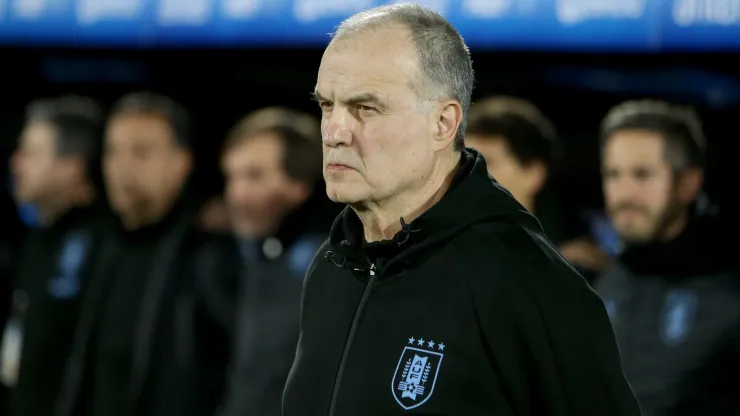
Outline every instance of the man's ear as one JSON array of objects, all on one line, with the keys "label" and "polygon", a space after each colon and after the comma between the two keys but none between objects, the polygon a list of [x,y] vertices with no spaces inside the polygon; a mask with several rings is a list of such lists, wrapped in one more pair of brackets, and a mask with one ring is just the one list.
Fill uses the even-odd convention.
[{"label": "man's ear", "polygon": [[435,133],[434,150],[441,150],[447,147],[452,143],[463,120],[463,112],[460,103],[455,100],[447,100],[439,103],[435,113],[436,135]]},{"label": "man's ear", "polygon": [[527,189],[530,189],[533,195],[537,195],[543,188],[547,180],[548,174],[548,166],[542,161],[536,160],[527,164],[523,169],[526,173],[522,179],[526,181]]},{"label": "man's ear", "polygon": [[702,170],[697,168],[691,168],[679,174],[677,188],[678,197],[681,202],[685,204],[689,204],[696,200],[703,185],[704,178],[704,174]]}]

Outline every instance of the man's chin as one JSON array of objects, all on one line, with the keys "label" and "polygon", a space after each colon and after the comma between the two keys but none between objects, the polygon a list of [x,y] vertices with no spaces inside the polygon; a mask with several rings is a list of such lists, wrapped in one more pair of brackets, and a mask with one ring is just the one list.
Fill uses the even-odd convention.
[{"label": "man's chin", "polygon": [[631,229],[624,229],[622,230],[618,230],[620,237],[625,243],[630,244],[644,244],[653,241],[655,237],[654,232],[645,230]]},{"label": "man's chin", "polygon": [[364,199],[360,197],[357,192],[352,192],[348,190],[343,186],[334,186],[327,184],[326,191],[328,198],[333,202],[337,203],[350,204],[350,205],[361,201]]},{"label": "man's chin", "polygon": [[327,197],[328,195],[329,200],[335,203],[352,204],[350,203],[355,202],[350,198],[344,197],[341,193],[337,193],[327,192]]}]

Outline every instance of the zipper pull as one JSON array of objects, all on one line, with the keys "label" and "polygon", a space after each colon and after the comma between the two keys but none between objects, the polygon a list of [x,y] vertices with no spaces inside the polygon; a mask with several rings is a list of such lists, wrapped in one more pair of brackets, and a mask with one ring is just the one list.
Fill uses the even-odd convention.
[{"label": "zipper pull", "polygon": [[375,263],[371,263],[369,271],[370,276],[374,276],[376,272],[376,268]]}]

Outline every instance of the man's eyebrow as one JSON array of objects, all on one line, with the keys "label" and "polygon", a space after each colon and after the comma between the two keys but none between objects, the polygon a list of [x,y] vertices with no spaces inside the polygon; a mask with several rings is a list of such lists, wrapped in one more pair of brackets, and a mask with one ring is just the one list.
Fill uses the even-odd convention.
[{"label": "man's eyebrow", "polygon": [[365,103],[369,103],[374,104],[381,107],[386,106],[379,96],[373,93],[362,93],[349,98],[345,102],[346,104],[351,105],[356,105]]},{"label": "man's eyebrow", "polygon": [[[385,107],[385,104],[381,98],[376,94],[371,92],[361,93],[344,100],[344,104],[351,106],[362,104],[373,104],[381,108]],[[312,94],[313,100],[317,102],[329,102],[330,100],[324,97],[316,89]]]},{"label": "man's eyebrow", "polygon": [[319,90],[315,90],[310,94],[312,95],[312,99],[317,102],[325,101],[329,101],[321,95],[318,91]]}]

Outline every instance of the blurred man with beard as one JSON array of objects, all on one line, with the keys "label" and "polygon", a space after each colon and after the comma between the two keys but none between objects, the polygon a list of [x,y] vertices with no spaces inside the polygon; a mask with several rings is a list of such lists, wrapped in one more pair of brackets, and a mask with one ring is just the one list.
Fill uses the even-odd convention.
[{"label": "blurred man with beard", "polygon": [[260,110],[248,115],[233,128],[226,141],[222,163],[226,179],[226,201],[234,230],[241,242],[245,270],[238,317],[239,337],[235,354],[235,366],[229,398],[221,416],[259,415],[264,416],[280,416],[283,388],[294,357],[299,331],[300,297],[304,275],[315,252],[326,238],[332,217],[325,203],[329,201],[322,192],[314,192],[322,174],[320,123],[312,116],[284,108],[274,107]]},{"label": "blurred man with beard", "polygon": [[111,206],[116,215],[110,235],[105,242],[81,316],[62,396],[58,404],[57,415],[118,416],[176,415],[211,416],[221,400],[229,351],[232,308],[238,268],[238,256],[234,243],[204,233],[194,226],[198,203],[189,196],[187,185],[193,162],[188,116],[180,105],[166,97],[149,93],[138,93],[124,96],[114,107],[107,123],[104,146],[103,173]]},{"label": "blurred man with beard", "polygon": [[596,285],[605,302],[614,326],[623,361],[624,369],[646,416],[721,415],[737,414],[740,409],[740,398],[736,391],[736,375],[740,367],[740,292],[737,265],[721,240],[721,231],[715,218],[700,215],[694,207],[703,182],[704,139],[697,115],[689,109],[658,101],[635,101],[621,104],[610,111],[602,125],[603,186],[608,214],[624,245],[617,264],[600,278]]},{"label": "blurred man with beard", "polygon": [[11,318],[4,337],[2,381],[11,388],[11,414],[19,416],[46,416],[52,413],[55,400],[58,394],[78,315],[89,279],[90,267],[93,262],[101,239],[100,224],[100,210],[97,205],[98,192],[94,184],[98,165],[102,122],[102,111],[93,100],[79,97],[64,97],[33,102],[27,110],[27,120],[11,163],[16,201],[20,204],[32,204],[39,212],[39,227],[31,231],[24,241],[20,253],[19,266],[14,276],[13,306]]}]

